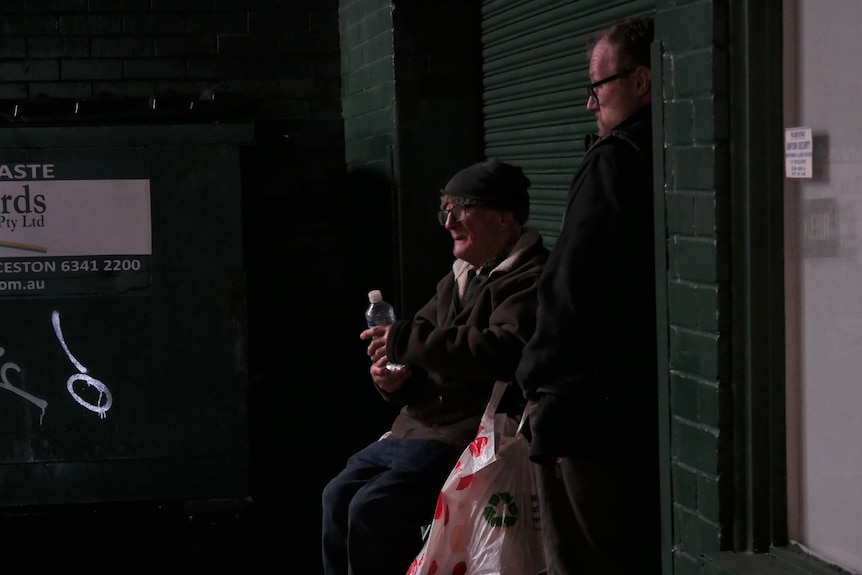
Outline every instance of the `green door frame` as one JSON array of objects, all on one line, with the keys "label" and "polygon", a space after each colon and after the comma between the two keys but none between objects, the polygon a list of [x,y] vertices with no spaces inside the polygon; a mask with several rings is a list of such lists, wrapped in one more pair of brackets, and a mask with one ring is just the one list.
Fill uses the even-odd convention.
[{"label": "green door frame", "polygon": [[783,25],[781,0],[744,0],[731,3],[730,41],[731,171],[731,260],[733,284],[733,341],[734,453],[735,487],[733,531],[733,545],[735,551],[766,552],[773,546],[786,544],[787,530],[785,391],[783,168]]}]

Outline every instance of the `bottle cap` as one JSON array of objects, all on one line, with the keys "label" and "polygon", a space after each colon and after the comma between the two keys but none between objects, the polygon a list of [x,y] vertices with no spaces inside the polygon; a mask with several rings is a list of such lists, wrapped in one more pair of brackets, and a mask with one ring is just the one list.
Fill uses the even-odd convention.
[{"label": "bottle cap", "polygon": [[382,300],[382,294],[380,290],[372,290],[368,292],[368,299],[371,304],[376,303]]}]

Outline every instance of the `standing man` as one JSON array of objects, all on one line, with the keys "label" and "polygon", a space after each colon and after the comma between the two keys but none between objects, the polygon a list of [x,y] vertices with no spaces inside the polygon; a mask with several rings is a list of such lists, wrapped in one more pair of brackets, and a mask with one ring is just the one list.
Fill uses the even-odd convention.
[{"label": "standing man", "polygon": [[[492,159],[467,167],[453,176],[441,193],[438,220],[452,238],[454,261],[451,270],[437,283],[435,295],[409,320],[399,320],[390,325],[370,327],[359,335],[368,342],[371,379],[383,399],[402,407],[386,436],[349,457],[344,468],[323,490],[323,562],[325,575],[404,575],[423,545],[421,528],[431,523],[440,490],[462,452],[474,438],[496,380],[512,381],[524,345],[535,329],[538,281],[548,253],[537,230],[524,226],[529,214],[529,181],[520,167]],[[405,369],[391,372],[385,365],[389,361],[407,365]]]},{"label": "standing man", "polygon": [[561,232],[540,281],[536,332],[526,346],[515,378],[535,408],[530,417],[531,459],[535,462],[549,575],[653,575],[660,572],[660,547],[656,320],[653,218],[650,48],[654,35],[651,17],[624,20],[596,34],[588,46],[590,83],[586,108],[597,116],[598,139],[589,147],[571,183]]}]

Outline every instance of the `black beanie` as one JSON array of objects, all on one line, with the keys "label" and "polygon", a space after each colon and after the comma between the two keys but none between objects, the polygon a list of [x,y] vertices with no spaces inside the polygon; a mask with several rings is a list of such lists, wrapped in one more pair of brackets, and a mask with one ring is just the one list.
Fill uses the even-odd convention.
[{"label": "black beanie", "polygon": [[472,165],[456,173],[440,194],[474,200],[486,206],[512,211],[522,225],[529,217],[529,206],[530,200],[528,192],[531,182],[524,174],[521,168],[498,160],[494,158],[489,159]]}]

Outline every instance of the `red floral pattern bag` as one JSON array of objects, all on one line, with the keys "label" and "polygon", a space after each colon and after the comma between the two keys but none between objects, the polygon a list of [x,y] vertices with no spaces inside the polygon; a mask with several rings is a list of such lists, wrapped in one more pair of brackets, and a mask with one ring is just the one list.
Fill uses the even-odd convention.
[{"label": "red floral pattern bag", "polygon": [[521,432],[528,413],[522,415],[520,423],[505,414],[495,414],[508,382],[497,382],[480,424],[476,437],[464,451],[441,489],[434,517],[424,546],[409,568],[407,575],[533,575],[546,567],[541,536],[538,501],[527,439]]}]

